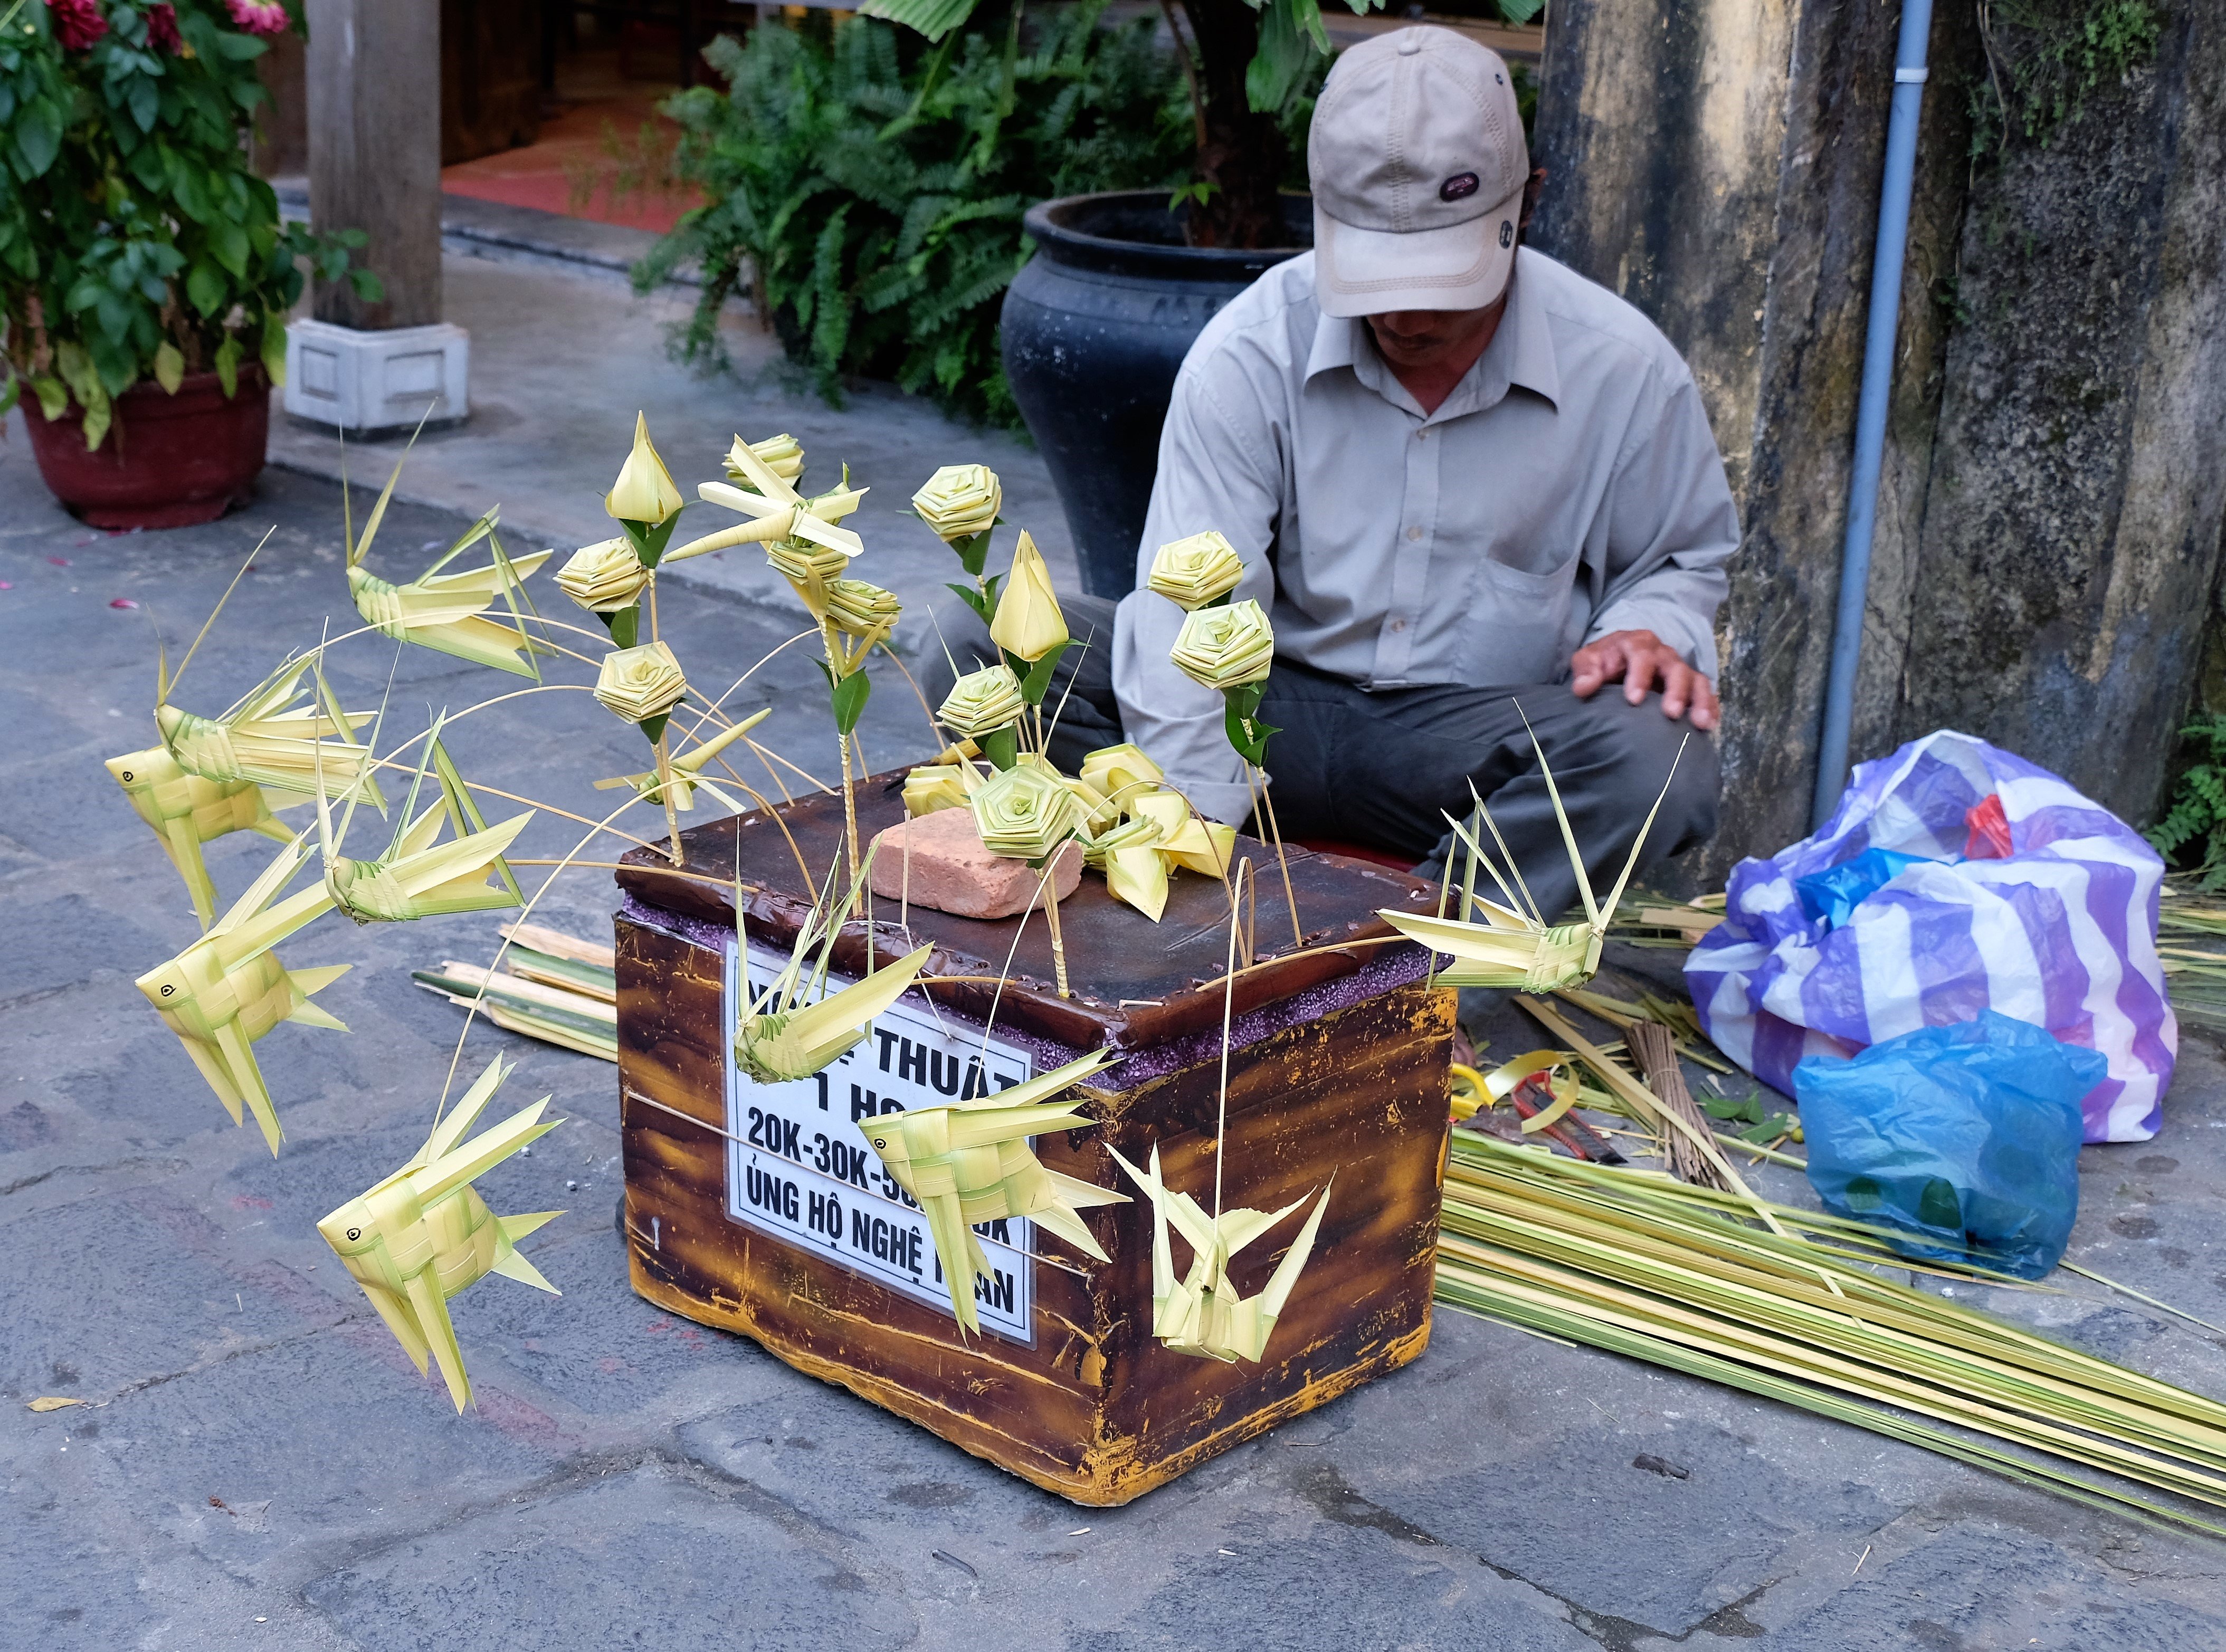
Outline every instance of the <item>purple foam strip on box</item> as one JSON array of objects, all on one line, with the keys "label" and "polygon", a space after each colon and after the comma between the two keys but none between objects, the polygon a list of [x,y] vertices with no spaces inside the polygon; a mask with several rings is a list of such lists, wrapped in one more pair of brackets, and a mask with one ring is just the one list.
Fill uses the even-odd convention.
[{"label": "purple foam strip on box", "polygon": [[[1428,957],[1421,947],[1403,942],[1377,948],[1359,969],[1234,1017],[1231,1026],[1230,1048],[1238,1051],[1296,1025],[1332,1014],[1421,979],[1427,971]],[[1221,1041],[1218,1029],[1188,1035],[1133,1052],[1092,1083],[1097,1087],[1123,1090],[1218,1057]],[[690,944],[722,953],[733,927],[691,918],[643,903],[628,893],[619,911],[619,918],[667,933]],[[1082,1052],[1013,1027],[999,1026],[994,1035],[1028,1052],[1041,1071],[1071,1060]],[[940,1013],[978,1030],[982,1023],[944,1007]]]}]

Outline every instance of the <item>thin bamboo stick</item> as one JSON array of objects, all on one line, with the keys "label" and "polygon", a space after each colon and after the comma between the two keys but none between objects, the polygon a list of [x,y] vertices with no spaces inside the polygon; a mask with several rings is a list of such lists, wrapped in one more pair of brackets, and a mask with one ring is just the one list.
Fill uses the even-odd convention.
[{"label": "thin bamboo stick", "polygon": [[1668,1163],[1681,1181],[1729,1191],[1729,1184],[1721,1178],[1714,1164],[1696,1148],[1693,1137],[1709,1129],[1708,1122],[1690,1096],[1679,1067],[1675,1039],[1669,1029],[1651,1021],[1633,1020],[1625,1032],[1650,1089],[1666,1113],[1679,1115],[1691,1128],[1691,1134],[1673,1129],[1666,1134]]}]

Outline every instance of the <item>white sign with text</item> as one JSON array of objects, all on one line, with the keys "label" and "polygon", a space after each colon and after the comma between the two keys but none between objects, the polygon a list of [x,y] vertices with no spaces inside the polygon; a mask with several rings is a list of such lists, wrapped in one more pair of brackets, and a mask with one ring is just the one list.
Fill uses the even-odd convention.
[{"label": "white sign with text", "polygon": [[[925,1216],[868,1147],[856,1122],[866,1118],[1014,1087],[1034,1074],[1029,1054],[1003,1043],[966,1037],[956,1019],[946,1026],[924,1004],[905,1000],[880,1014],[868,1037],[809,1080],[759,1083],[728,1058],[728,1215],[739,1223],[835,1261],[949,1313],[950,1299]],[[972,1283],[983,1326],[1013,1341],[1032,1344],[1033,1224],[1016,1219],[976,1224],[992,1276]],[[740,1020],[789,962],[783,952],[729,938],[725,955],[725,1036],[730,1052]],[[830,975],[830,993],[850,983]]]}]

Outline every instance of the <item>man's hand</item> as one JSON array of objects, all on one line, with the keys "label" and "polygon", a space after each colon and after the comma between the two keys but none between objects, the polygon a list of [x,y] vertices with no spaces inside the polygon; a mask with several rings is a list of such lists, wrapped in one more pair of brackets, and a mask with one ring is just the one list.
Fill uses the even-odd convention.
[{"label": "man's hand", "polygon": [[1687,664],[1679,653],[1647,629],[1614,632],[1580,648],[1572,655],[1572,690],[1579,698],[1589,698],[1606,683],[1622,680],[1627,702],[1636,706],[1659,683],[1663,715],[1673,719],[1689,715],[1693,726],[1704,731],[1716,728],[1719,719],[1719,701],[1710,678]]}]

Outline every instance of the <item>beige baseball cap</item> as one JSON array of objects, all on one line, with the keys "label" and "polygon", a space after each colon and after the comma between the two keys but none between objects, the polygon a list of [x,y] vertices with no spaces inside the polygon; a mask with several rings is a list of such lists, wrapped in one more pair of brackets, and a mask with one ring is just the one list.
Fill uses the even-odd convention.
[{"label": "beige baseball cap", "polygon": [[1508,66],[1498,55],[1461,34],[1437,27],[1414,27],[1377,36],[1339,56],[1316,105],[1307,146],[1315,226],[1315,282],[1320,308],[1332,316],[1353,317],[1403,310],[1457,310],[1481,308],[1498,299],[1510,276],[1530,161]]}]

